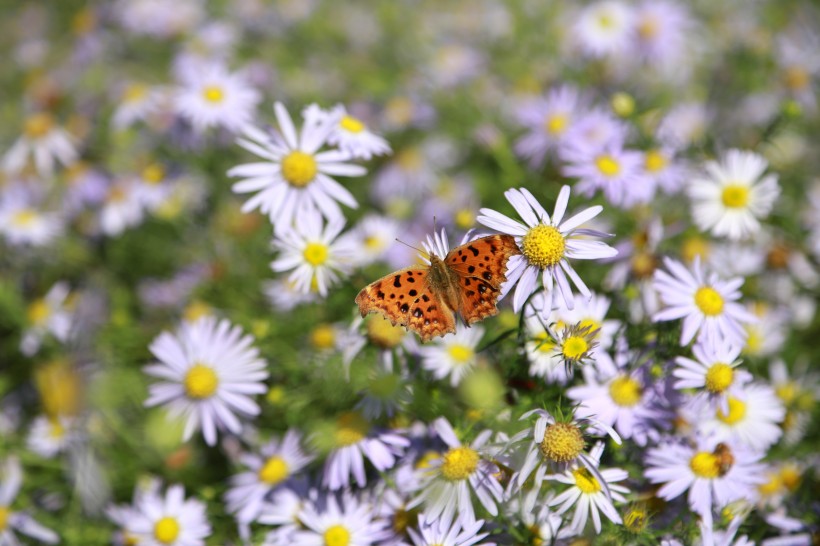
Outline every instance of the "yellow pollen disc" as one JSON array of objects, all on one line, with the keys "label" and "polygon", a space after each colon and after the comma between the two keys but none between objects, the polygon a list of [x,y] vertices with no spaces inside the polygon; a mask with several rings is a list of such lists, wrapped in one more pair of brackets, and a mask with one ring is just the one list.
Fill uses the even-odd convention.
[{"label": "yellow pollen disc", "polygon": [[318,242],[310,242],[305,247],[303,251],[303,257],[309,264],[315,267],[319,266],[325,263],[329,254],[329,250],[326,244]]},{"label": "yellow pollen disc", "polygon": [[546,332],[542,332],[533,339],[537,344],[537,349],[542,353],[550,353],[554,352],[555,344],[553,340],[549,336]]},{"label": "yellow pollen disc", "polygon": [[123,94],[123,101],[132,103],[137,102],[143,99],[148,93],[148,86],[141,84],[130,84],[125,90]]},{"label": "yellow pollen disc", "polygon": [[724,305],[724,301],[721,295],[714,289],[707,286],[703,286],[696,291],[694,299],[696,305],[705,316],[716,316],[721,314]]},{"label": "yellow pollen disc", "polygon": [[467,209],[460,209],[456,214],[454,220],[457,226],[462,229],[466,230],[472,227],[475,223],[475,214],[471,210]]},{"label": "yellow pollen disc", "polygon": [[810,77],[807,71],[801,67],[793,66],[786,69],[784,75],[784,79],[787,86],[791,89],[797,91],[807,88],[810,82]]},{"label": "yellow pollen disc", "polygon": [[269,485],[275,485],[286,479],[289,475],[289,470],[287,462],[279,456],[271,456],[265,463],[258,472],[258,476],[261,481]]},{"label": "yellow pollen disc", "polygon": [[164,544],[172,544],[177,538],[180,531],[180,526],[176,519],[172,517],[166,516],[157,521],[154,527],[154,536],[157,541]]},{"label": "yellow pollen disc", "polygon": [[350,533],[343,525],[333,525],[326,530],[323,535],[325,546],[347,546],[350,542]]},{"label": "yellow pollen disc", "polygon": [[419,150],[412,148],[408,148],[396,155],[396,160],[402,170],[409,171],[417,171],[423,166],[423,157]]},{"label": "yellow pollen disc", "polygon": [[745,325],[745,328],[747,335],[745,346],[743,350],[744,354],[758,355],[763,348],[763,342],[765,341],[763,333],[756,325]]},{"label": "yellow pollen disc", "polygon": [[466,479],[476,471],[480,459],[478,453],[474,450],[465,446],[450,449],[443,457],[443,461],[440,470],[443,477],[450,481],[456,481]]},{"label": "yellow pollen disc", "polygon": [[49,426],[49,433],[52,438],[58,439],[63,437],[65,433],[65,429],[64,428],[59,420],[55,418],[50,420]]},{"label": "yellow pollen disc", "polygon": [[717,477],[720,473],[720,466],[718,457],[712,453],[706,452],[699,452],[690,459],[689,467],[698,477],[712,479]]},{"label": "yellow pollen disc", "polygon": [[473,358],[474,352],[472,348],[461,344],[453,344],[448,349],[448,354],[457,364],[462,365],[466,364]]},{"label": "yellow pollen disc", "polygon": [[380,315],[371,315],[366,322],[366,328],[369,341],[381,349],[389,349],[395,347],[402,342],[406,334],[406,330],[402,327],[397,325],[393,325],[384,317]]},{"label": "yellow pollen disc", "polygon": [[648,514],[646,510],[642,508],[632,508],[624,515],[624,524],[631,533],[639,533],[645,528],[648,518]]},{"label": "yellow pollen disc", "polygon": [[743,208],[748,204],[749,198],[749,189],[747,186],[736,184],[724,186],[721,196],[721,200],[724,206],[728,208]]},{"label": "yellow pollen disc", "polygon": [[32,226],[36,220],[38,216],[37,212],[33,209],[27,208],[18,211],[12,216],[11,223],[18,227],[24,228]]},{"label": "yellow pollen disc", "polygon": [[385,245],[385,241],[381,238],[376,236],[369,236],[364,239],[363,243],[368,250],[378,250],[382,249]]},{"label": "yellow pollen disc", "polygon": [[638,32],[641,37],[646,40],[650,40],[656,36],[659,30],[659,26],[657,20],[653,17],[645,17],[638,23]]},{"label": "yellow pollen disc", "polygon": [[562,343],[562,355],[570,360],[578,360],[588,351],[589,346],[586,340],[580,336],[570,336]]},{"label": "yellow pollen disc", "polygon": [[802,477],[800,469],[796,466],[792,464],[787,464],[780,470],[780,478],[786,488],[793,492],[799,487],[802,481]]},{"label": "yellow pollen disc", "polygon": [[575,459],[583,450],[585,443],[580,429],[574,425],[563,423],[556,423],[547,427],[543,438],[539,445],[540,453],[547,459],[561,463],[567,462]]},{"label": "yellow pollen disc", "polygon": [[605,13],[598,16],[597,20],[600,27],[604,29],[608,29],[614,26],[615,23],[611,16]]},{"label": "yellow pollen disc", "polygon": [[653,255],[645,252],[641,252],[633,255],[631,262],[632,273],[638,278],[644,279],[652,276],[656,268],[657,261]]},{"label": "yellow pollen disc", "polygon": [[142,172],[142,179],[150,184],[157,184],[163,181],[165,177],[165,169],[161,165],[157,164],[152,164],[144,168]]},{"label": "yellow pollen disc", "polygon": [[370,425],[362,415],[356,412],[347,412],[340,416],[337,423],[337,429],[335,432],[335,442],[337,446],[342,447],[355,444],[365,438],[370,429]]},{"label": "yellow pollen disc", "polygon": [[365,125],[361,121],[354,117],[347,115],[345,115],[339,123],[340,127],[349,132],[354,133],[359,133],[365,129]]},{"label": "yellow pollen disc", "polygon": [[604,175],[608,177],[613,177],[619,174],[620,170],[620,165],[611,155],[601,155],[595,159],[595,163],[599,171]]},{"label": "yellow pollen disc", "polygon": [[437,460],[441,457],[440,453],[433,451],[427,451],[422,455],[416,463],[415,466],[416,469],[426,469],[431,468],[433,462]]},{"label": "yellow pollen disc", "polygon": [[659,150],[651,150],[646,152],[644,162],[644,166],[645,170],[651,173],[655,173],[664,169],[667,164],[667,159]]},{"label": "yellow pollen disc", "polygon": [[37,325],[41,325],[45,323],[51,315],[52,312],[50,306],[43,298],[36,300],[29,305],[27,309],[27,317],[30,324]]},{"label": "yellow pollen disc", "polygon": [[571,471],[575,479],[575,484],[584,494],[593,494],[602,490],[601,486],[597,479],[592,475],[588,469],[582,467]]},{"label": "yellow pollen disc", "polygon": [[32,139],[37,139],[42,137],[49,133],[54,125],[53,117],[47,113],[39,113],[32,116],[25,121],[24,132],[26,136]]},{"label": "yellow pollen disc", "polygon": [[544,127],[547,132],[552,135],[558,135],[564,132],[569,122],[568,116],[561,114],[555,114],[547,118],[544,123]]},{"label": "yellow pollen disc", "polygon": [[733,368],[725,363],[714,363],[708,370],[705,376],[705,386],[707,390],[713,393],[720,393],[724,391],[732,384],[733,378]]},{"label": "yellow pollen disc", "polygon": [[0,531],[4,531],[7,527],[8,521],[10,514],[10,510],[6,507],[0,505]]},{"label": "yellow pollen disc", "polygon": [[746,412],[746,405],[743,401],[730,397],[728,400],[729,412],[728,414],[724,414],[721,409],[718,409],[716,415],[719,420],[728,425],[733,425],[744,419]]},{"label": "yellow pollen disc", "polygon": [[316,348],[322,350],[332,349],[335,345],[336,335],[335,329],[329,324],[320,324],[311,331],[310,338],[311,344]]},{"label": "yellow pollen disc", "polygon": [[773,495],[779,492],[783,486],[783,484],[780,478],[777,474],[770,474],[768,481],[758,486],[758,490],[762,495],[767,496]]},{"label": "yellow pollen disc", "polygon": [[799,388],[794,381],[789,381],[778,385],[775,389],[776,394],[786,405],[790,405],[796,399],[799,392]]},{"label": "yellow pollen disc", "polygon": [[216,391],[219,384],[219,379],[215,372],[211,367],[200,364],[196,364],[190,368],[186,374],[183,382],[186,393],[188,397],[196,399],[203,399],[211,397]]},{"label": "yellow pollen disc", "polygon": [[545,224],[541,224],[530,229],[528,233],[523,237],[521,247],[524,255],[530,263],[542,269],[547,267],[556,266],[564,256],[566,244],[564,237],[557,228]]},{"label": "yellow pollen disc", "polygon": [[609,392],[611,399],[618,405],[622,407],[630,407],[634,406],[641,400],[642,392],[641,387],[639,382],[628,376],[624,375],[617,378],[610,383]]},{"label": "yellow pollen disc", "polygon": [[582,329],[587,329],[587,332],[591,333],[595,332],[596,333],[590,337],[595,340],[600,332],[601,324],[593,318],[585,318],[578,323],[578,328]]},{"label": "yellow pollen disc", "polygon": [[204,88],[203,87],[202,94],[206,101],[213,103],[219,103],[223,101],[224,97],[224,91],[219,86],[211,85]]},{"label": "yellow pollen disc", "polygon": [[682,255],[687,262],[692,262],[696,256],[700,256],[702,259],[707,257],[710,251],[709,243],[706,239],[699,237],[689,237],[684,242],[681,251]]},{"label": "yellow pollen disc", "polygon": [[299,151],[294,151],[283,158],[281,162],[281,170],[283,178],[291,185],[298,188],[304,187],[313,181],[318,171],[317,165],[313,156]]}]

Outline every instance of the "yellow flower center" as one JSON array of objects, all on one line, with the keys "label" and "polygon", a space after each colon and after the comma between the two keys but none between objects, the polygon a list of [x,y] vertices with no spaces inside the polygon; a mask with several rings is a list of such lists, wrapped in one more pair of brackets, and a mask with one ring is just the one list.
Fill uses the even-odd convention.
[{"label": "yellow flower center", "polygon": [[281,170],[283,178],[294,187],[301,188],[306,186],[313,181],[318,171],[317,165],[313,156],[299,151],[293,151],[282,159],[281,164]]},{"label": "yellow flower center", "polygon": [[53,117],[47,113],[39,113],[32,116],[25,121],[24,132],[28,138],[35,139],[41,138],[50,132],[54,124]]},{"label": "yellow flower center", "polygon": [[25,208],[14,213],[10,222],[17,227],[23,228],[32,227],[38,216],[36,210],[29,208]]},{"label": "yellow flower center", "polygon": [[595,339],[600,332],[601,325],[598,321],[593,318],[585,318],[579,322],[577,326],[581,330],[585,330],[591,335],[591,339]]},{"label": "yellow flower center", "polygon": [[655,173],[664,169],[668,162],[665,156],[658,150],[651,150],[646,152],[644,160],[644,166],[645,170],[651,173]]},{"label": "yellow flower center", "polygon": [[640,507],[636,507],[629,510],[624,517],[624,525],[631,533],[640,533],[645,527],[648,520],[648,514],[646,510]]},{"label": "yellow flower center", "polygon": [[216,391],[219,384],[219,380],[217,375],[211,367],[201,364],[196,364],[190,368],[186,374],[183,382],[186,393],[188,397],[196,399],[204,399],[212,396]]},{"label": "yellow flower center", "polygon": [[0,506],[0,531],[6,530],[8,520],[10,513],[9,508],[4,506]]},{"label": "yellow flower center", "polygon": [[394,347],[401,343],[406,334],[406,330],[400,326],[391,324],[389,320],[380,315],[371,315],[366,322],[366,327],[368,338],[373,344],[382,349],[389,349]]},{"label": "yellow flower center", "polygon": [[747,354],[756,355],[763,349],[763,343],[765,340],[763,333],[757,325],[745,325],[745,328],[747,335],[745,346],[743,352]]},{"label": "yellow flower center", "polygon": [[613,380],[610,385],[609,389],[610,397],[618,406],[625,407],[630,407],[634,406],[641,400],[642,392],[640,383],[627,375],[623,375]]},{"label": "yellow flower center", "polygon": [[381,237],[375,236],[366,236],[363,241],[365,247],[369,250],[377,251],[385,247],[385,241]]},{"label": "yellow flower center", "polygon": [[343,525],[333,525],[326,530],[323,535],[325,546],[348,546],[350,542],[350,533]]},{"label": "yellow flower center", "polygon": [[142,172],[142,179],[150,184],[155,185],[163,181],[165,177],[165,169],[159,164],[154,163],[146,167]]},{"label": "yellow flower center", "polygon": [[566,245],[564,237],[557,228],[543,224],[539,224],[529,230],[522,240],[522,251],[524,255],[530,263],[542,269],[548,267],[557,265],[564,255]]},{"label": "yellow flower center", "polygon": [[639,252],[632,257],[631,264],[632,272],[634,276],[640,279],[648,278],[652,276],[657,266],[657,260],[652,254],[644,252]]},{"label": "yellow flower center", "polygon": [[346,412],[339,417],[337,424],[337,429],[335,432],[335,442],[337,446],[342,447],[352,445],[357,443],[364,439],[369,431],[370,425],[362,415],[356,412]]},{"label": "yellow flower center", "polygon": [[442,475],[446,480],[453,481],[457,481],[466,479],[476,471],[480,459],[478,453],[474,450],[465,446],[461,446],[449,450],[443,457],[443,461],[440,470]]},{"label": "yellow flower center", "polygon": [[326,244],[319,242],[309,242],[305,247],[303,251],[303,257],[308,263],[314,267],[320,266],[326,262],[329,254],[329,250]]},{"label": "yellow flower center", "polygon": [[720,473],[720,468],[719,459],[715,454],[708,452],[697,452],[690,460],[689,466],[696,476],[711,479],[716,478]]},{"label": "yellow flower center", "polygon": [[596,158],[595,163],[598,169],[604,176],[611,177],[617,176],[620,171],[620,165],[611,155],[602,155]]},{"label": "yellow flower center", "polygon": [[354,117],[347,115],[345,115],[341,120],[339,124],[343,129],[349,132],[354,133],[359,133],[365,129],[365,125],[361,121]]},{"label": "yellow flower center", "polygon": [[213,103],[219,103],[223,101],[224,97],[224,92],[221,87],[214,85],[210,85],[203,88],[202,94],[206,101]]},{"label": "yellow flower center", "polygon": [[475,223],[475,215],[472,210],[466,209],[460,209],[455,215],[454,221],[457,226],[462,229],[466,230],[472,227]]},{"label": "yellow flower center", "polygon": [[42,298],[34,301],[27,307],[27,317],[30,324],[35,325],[43,325],[51,315],[52,311],[47,302]]},{"label": "yellow flower center", "polygon": [[800,66],[791,66],[786,69],[784,75],[784,79],[787,86],[788,87],[793,90],[798,91],[805,89],[810,84],[810,77],[808,72]]},{"label": "yellow flower center", "polygon": [[607,13],[601,13],[597,18],[598,25],[603,29],[608,29],[614,26],[615,22],[613,18]]},{"label": "yellow flower center", "polygon": [[316,349],[325,350],[331,349],[335,346],[336,338],[336,332],[332,325],[326,324],[320,324],[311,331],[310,338],[311,343]]},{"label": "yellow flower center", "polygon": [[588,351],[589,346],[585,338],[581,336],[570,336],[563,341],[561,350],[564,357],[569,360],[578,360]]},{"label": "yellow flower center", "polygon": [[563,423],[556,423],[547,427],[543,438],[539,445],[539,448],[544,458],[561,463],[573,460],[582,452],[585,444],[581,430],[575,425]]},{"label": "yellow flower center", "polygon": [[593,494],[602,490],[601,486],[597,479],[593,476],[587,468],[581,467],[571,471],[575,479],[575,484],[584,494]]},{"label": "yellow flower center", "polygon": [[713,393],[721,393],[727,389],[732,384],[734,371],[732,367],[724,363],[714,363],[707,371],[705,378],[705,385],[707,390]]},{"label": "yellow flower center", "polygon": [[65,433],[65,430],[58,418],[50,419],[49,426],[49,433],[51,437],[55,439],[59,439],[63,437]]},{"label": "yellow flower center", "polygon": [[122,99],[124,102],[129,103],[137,102],[141,100],[148,95],[148,86],[144,84],[135,83],[128,86],[124,91]]},{"label": "yellow flower center", "polygon": [[258,472],[258,476],[261,481],[269,485],[275,485],[286,479],[289,475],[289,468],[287,462],[282,458],[278,456],[271,456],[265,463]]},{"label": "yellow flower center", "polygon": [[728,425],[733,425],[744,419],[746,412],[746,404],[740,400],[730,397],[728,401],[729,410],[728,414],[724,414],[722,410],[718,408],[716,415],[719,420]]},{"label": "yellow flower center", "polygon": [[696,237],[688,237],[683,243],[681,251],[682,255],[687,262],[693,262],[696,256],[700,256],[702,259],[708,256],[710,249],[708,241],[704,238],[695,236]]},{"label": "yellow flower center", "polygon": [[747,186],[736,184],[724,186],[721,196],[721,199],[724,206],[728,208],[742,208],[746,206],[749,200],[749,189]]},{"label": "yellow flower center", "polygon": [[775,389],[776,394],[786,405],[790,405],[797,397],[800,390],[794,381],[788,381],[779,385]]},{"label": "yellow flower center", "polygon": [[783,486],[782,482],[780,478],[777,474],[770,474],[768,481],[758,486],[758,491],[764,496],[769,496],[778,493]]},{"label": "yellow flower center", "polygon": [[702,286],[696,292],[694,298],[696,305],[705,316],[716,316],[721,314],[724,305],[724,301],[721,295],[714,289],[707,286]]},{"label": "yellow flower center", "polygon": [[545,332],[540,332],[534,339],[537,345],[536,344],[536,349],[542,353],[550,353],[554,352],[555,343],[549,335]]},{"label": "yellow flower center", "polygon": [[802,481],[802,477],[800,469],[793,464],[787,464],[780,470],[780,477],[785,487],[793,492],[799,487]]},{"label": "yellow flower center", "polygon": [[638,27],[638,32],[641,38],[648,40],[652,39],[657,35],[659,28],[658,21],[653,17],[646,16],[639,22]]},{"label": "yellow flower center", "polygon": [[454,344],[448,347],[448,355],[454,360],[456,364],[463,365],[468,363],[474,357],[474,352],[472,348],[462,344]]},{"label": "yellow flower center", "polygon": [[177,538],[180,531],[180,526],[176,519],[172,517],[166,516],[157,521],[154,527],[154,536],[157,541],[164,544],[172,544]]},{"label": "yellow flower center", "polygon": [[569,120],[568,116],[561,114],[554,114],[547,118],[544,123],[544,127],[547,132],[552,135],[557,135],[563,133],[567,127]]}]

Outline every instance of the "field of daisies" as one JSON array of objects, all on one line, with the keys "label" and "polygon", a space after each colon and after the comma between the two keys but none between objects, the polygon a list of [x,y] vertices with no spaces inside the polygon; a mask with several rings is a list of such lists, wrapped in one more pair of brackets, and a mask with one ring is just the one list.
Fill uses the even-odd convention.
[{"label": "field of daisies", "polygon": [[406,0],[338,2],[330,0],[140,0],[32,2],[4,1],[0,38],[0,546],[28,544],[175,546],[223,545],[386,546],[552,545],[791,546],[820,544],[820,318],[817,307],[820,290],[820,8],[809,0],[519,0]]}]

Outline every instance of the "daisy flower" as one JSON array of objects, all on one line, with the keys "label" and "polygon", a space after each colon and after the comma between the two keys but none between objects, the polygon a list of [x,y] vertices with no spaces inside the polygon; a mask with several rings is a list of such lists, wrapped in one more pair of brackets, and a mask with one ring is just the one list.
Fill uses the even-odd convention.
[{"label": "daisy flower", "polygon": [[446,418],[440,417],[433,422],[433,428],[441,439],[449,448],[446,453],[431,461],[419,484],[421,491],[406,507],[411,508],[423,504],[428,524],[437,520],[452,521],[455,515],[465,523],[475,522],[475,516],[471,491],[477,496],[482,506],[493,516],[498,516],[497,503],[501,502],[503,490],[495,475],[498,471],[496,466],[481,456],[480,451],[492,433],[488,430],[480,433],[470,445],[462,445]]},{"label": "daisy flower", "polygon": [[667,64],[675,63],[679,71],[685,59],[687,40],[690,36],[692,23],[687,9],[681,3],[665,0],[660,1],[655,0],[642,2],[636,9],[634,14],[635,34],[635,46],[639,54],[649,63],[659,68],[663,68]]},{"label": "daisy flower", "polygon": [[307,122],[315,122],[319,125],[330,124],[334,127],[327,139],[328,144],[338,147],[341,151],[349,153],[351,157],[365,160],[369,160],[374,156],[386,155],[391,153],[391,148],[385,139],[371,132],[362,120],[349,114],[344,106],[340,104],[327,111],[314,104],[306,108],[302,115]]},{"label": "daisy flower", "polygon": [[67,448],[76,436],[74,429],[74,419],[64,416],[51,417],[42,415],[36,418],[30,426],[27,441],[27,447],[32,451],[45,458],[52,458]]},{"label": "daisy flower", "polygon": [[751,381],[752,377],[747,371],[735,369],[740,365],[740,348],[727,344],[711,345],[697,342],[691,349],[696,360],[682,356],[676,357],[675,361],[678,366],[672,372],[673,376],[679,379],[672,385],[676,389],[697,389],[700,394],[708,397],[712,407],[720,407],[723,413],[729,413],[728,392],[731,387]]},{"label": "daisy flower", "polygon": [[519,124],[527,129],[527,133],[516,141],[514,148],[518,155],[529,160],[530,167],[537,168],[543,164],[546,154],[560,145],[566,132],[570,129],[586,106],[586,102],[581,96],[577,89],[568,85],[563,85],[549,91],[545,97],[532,98],[522,102],[516,109],[515,116]]},{"label": "daisy flower", "polygon": [[634,31],[634,14],[631,7],[622,2],[609,0],[594,3],[584,8],[580,14],[573,28],[572,34],[578,42],[585,53],[593,57],[601,57],[623,52],[628,45]]},{"label": "daisy flower", "polygon": [[363,167],[348,163],[349,153],[337,150],[320,151],[334,127],[328,123],[307,122],[298,134],[290,116],[283,105],[277,101],[274,108],[281,133],[269,133],[252,126],[245,126],[238,141],[239,145],[262,158],[262,162],[239,165],[227,171],[229,176],[245,178],[232,186],[235,193],[257,193],[242,206],[243,213],[257,209],[268,215],[275,228],[288,227],[308,210],[318,209],[327,220],[337,223],[344,218],[338,202],[355,209],[358,205],[352,194],[330,176],[361,176],[366,172]]},{"label": "daisy flower", "polygon": [[617,117],[609,110],[601,108],[593,108],[578,116],[577,122],[568,128],[559,149],[559,156],[561,160],[570,162],[577,161],[581,158],[585,158],[609,147],[622,147],[629,135],[630,126],[621,119]]},{"label": "daisy flower", "polygon": [[401,225],[395,220],[389,217],[375,214],[367,214],[359,221],[352,230],[342,237],[352,239],[350,245],[357,250],[353,257],[356,267],[364,267],[384,258],[389,249],[396,244],[396,238],[401,234]]},{"label": "daisy flower", "polygon": [[12,146],[2,158],[2,167],[5,172],[12,174],[20,173],[26,166],[29,155],[33,156],[34,164],[38,173],[44,177],[50,176],[54,170],[55,162],[67,166],[74,162],[78,155],[71,137],[66,130],[57,125],[50,113],[41,112],[33,115],[25,121],[23,134]]},{"label": "daisy flower", "polygon": [[[558,506],[555,513],[559,515],[567,511],[575,504],[575,511],[569,527],[576,534],[582,533],[591,514],[596,533],[601,533],[601,513],[614,523],[621,524],[623,520],[615,509],[613,501],[626,502],[624,495],[630,492],[627,488],[616,483],[628,478],[628,473],[624,470],[617,468],[603,470],[594,475],[586,466],[577,463],[563,473],[548,477],[571,487],[549,502],[549,506]],[[604,448],[603,443],[598,442],[589,454],[590,460],[597,466]]]},{"label": "daisy flower", "polygon": [[191,123],[195,130],[200,133],[214,126],[222,127],[231,132],[237,132],[246,124],[250,122],[256,107],[261,99],[259,92],[252,88],[240,73],[231,73],[220,63],[201,64],[196,70],[186,71],[184,79],[175,95],[174,107],[179,116]]},{"label": "daisy flower", "polygon": [[74,313],[69,302],[70,289],[67,282],[62,281],[54,284],[49,290],[44,297],[36,299],[29,304],[26,311],[27,326],[23,333],[20,346],[21,352],[27,356],[31,356],[37,352],[46,336],[50,334],[63,343],[69,339],[74,319]]},{"label": "daisy flower", "polygon": [[145,208],[140,191],[140,185],[131,177],[122,177],[111,184],[104,198],[103,204],[99,212],[99,227],[104,234],[110,236],[120,235],[125,229],[135,227],[142,223],[145,217]]},{"label": "daisy flower", "polygon": [[677,149],[687,148],[691,145],[702,141],[706,135],[714,115],[703,103],[692,102],[680,103],[670,110],[659,123],[656,135],[658,139],[663,145],[667,145]]},{"label": "daisy flower", "polygon": [[608,202],[617,207],[626,208],[651,200],[655,192],[654,181],[643,172],[643,161],[641,152],[622,149],[617,142],[598,149],[579,149],[565,154],[568,164],[561,170],[565,176],[579,178],[576,189],[587,197],[591,197],[597,190],[601,190]]},{"label": "daisy flower", "polygon": [[706,177],[695,177],[688,186],[688,192],[692,202],[692,216],[700,229],[735,240],[747,237],[760,230],[759,220],[767,216],[780,193],[776,174],[763,175],[769,163],[763,158],[755,153],[732,149],[725,153],[721,162],[709,161],[705,164]]},{"label": "daisy flower", "polygon": [[337,239],[344,226],[344,219],[338,219],[325,225],[320,214],[316,210],[300,216],[294,226],[286,226],[279,229],[273,242],[273,248],[281,253],[270,265],[273,271],[278,272],[291,271],[288,281],[293,283],[295,289],[304,294],[316,292],[323,297],[327,296],[329,287],[339,282],[339,273],[346,273],[352,265],[353,248],[349,239]]},{"label": "daisy flower", "polygon": [[205,503],[194,499],[186,499],[183,485],[174,485],[169,487],[164,495],[157,491],[148,491],[138,499],[136,507],[137,511],[132,522],[127,526],[129,531],[141,546],[204,546],[205,540],[211,533],[211,527],[207,520]]},{"label": "daisy flower", "polygon": [[42,210],[40,205],[36,204],[30,193],[24,190],[22,186],[18,187],[5,187],[0,198],[0,233],[11,246],[23,246],[30,245],[34,247],[46,246],[59,236],[63,230],[63,223],[59,214]]},{"label": "daisy flower", "polygon": [[263,381],[268,377],[265,363],[259,356],[258,350],[252,347],[253,336],[243,334],[240,327],[231,325],[229,321],[207,316],[193,322],[183,322],[176,335],[164,331],[151,343],[149,350],[160,361],[144,368],[145,373],[163,380],[150,386],[146,406],[166,405],[172,417],[185,417],[186,422],[182,440],[186,441],[200,428],[207,445],[216,445],[217,429],[226,429],[235,434],[242,432],[242,425],[236,414],[243,416],[256,416],[261,410],[251,397],[268,391]]},{"label": "daisy flower", "polygon": [[305,528],[294,534],[292,543],[304,546],[366,546],[377,543],[390,535],[386,521],[375,517],[373,507],[368,503],[361,502],[349,494],[345,494],[338,500],[333,494],[326,496],[326,503],[310,503],[300,512],[298,518]]},{"label": "daisy flower", "polygon": [[59,543],[59,537],[55,532],[43,526],[26,513],[18,511],[12,511],[11,506],[15,499],[22,484],[22,470],[18,458],[10,457],[0,465],[0,512],[0,544],[7,545],[15,545],[19,544],[16,533],[28,536],[39,542],[54,544]]},{"label": "daisy flower", "polygon": [[699,437],[695,445],[672,443],[662,444],[647,451],[645,475],[652,483],[662,484],[656,495],[665,500],[674,499],[688,490],[688,502],[691,509],[705,518],[709,516],[713,508],[722,508],[734,500],[754,498],[756,485],[765,481],[764,466],[760,461],[763,453],[753,452],[740,446],[728,445],[712,438]]},{"label": "daisy flower", "polygon": [[117,104],[111,118],[111,124],[117,129],[126,129],[138,121],[143,121],[151,115],[159,110],[166,96],[165,90],[159,87],[153,86],[138,82],[129,82],[119,92],[119,98],[115,101]]},{"label": "daisy flower", "polygon": [[552,218],[527,189],[509,189],[504,195],[525,222],[521,223],[491,209],[481,208],[478,222],[488,227],[514,236],[521,253],[510,258],[507,265],[507,281],[501,292],[506,293],[517,284],[513,302],[515,313],[519,312],[530,297],[538,289],[539,279],[550,297],[554,297],[555,284],[568,309],[574,308],[574,299],[568,278],[572,281],[584,297],[589,298],[592,294],[570,264],[568,259],[597,259],[613,257],[618,252],[603,242],[590,239],[590,237],[608,237],[606,233],[579,227],[596,216],[604,209],[600,206],[590,207],[564,221],[564,215],[570,195],[570,186],[563,186],[558,196]]},{"label": "daisy flower", "polygon": [[680,345],[686,345],[698,335],[699,341],[715,343],[730,343],[740,345],[744,343],[746,336],[742,323],[755,322],[755,317],[736,301],[741,297],[740,289],[744,280],[739,277],[723,280],[714,273],[709,273],[702,268],[699,255],[694,260],[692,271],[688,270],[682,263],[667,257],[663,260],[668,272],[658,268],[654,273],[653,286],[666,306],[653,316],[654,322],[683,319]]},{"label": "daisy flower", "polygon": [[437,521],[431,524],[426,524],[430,519],[423,513],[418,515],[418,531],[412,527],[407,530],[414,546],[471,546],[475,544],[486,546],[494,546],[496,543],[479,542],[490,534],[488,532],[479,533],[484,523],[483,519],[471,523],[463,522],[459,519],[452,521]]},{"label": "daisy flower", "polygon": [[459,324],[454,333],[446,335],[432,343],[421,347],[419,351],[423,368],[431,372],[435,378],[441,380],[449,375],[451,386],[457,386],[476,364],[478,360],[476,349],[484,334],[484,329],[480,326],[469,327]]},{"label": "daisy flower", "polygon": [[265,498],[299,472],[314,459],[300,447],[301,434],[290,428],[281,440],[273,439],[259,449],[259,454],[246,454],[241,457],[241,461],[249,470],[231,477],[231,486],[225,496],[228,511],[236,514],[237,519],[243,523],[249,523],[255,520],[262,510]]},{"label": "daisy flower", "polygon": [[687,181],[689,171],[683,161],[677,158],[675,150],[668,146],[659,146],[642,152],[644,174],[651,179],[651,183],[667,194],[677,193]]}]

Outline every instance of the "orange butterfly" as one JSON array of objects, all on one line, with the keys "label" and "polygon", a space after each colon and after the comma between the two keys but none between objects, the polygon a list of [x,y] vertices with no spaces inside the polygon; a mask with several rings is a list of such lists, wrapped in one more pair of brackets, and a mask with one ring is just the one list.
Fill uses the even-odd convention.
[{"label": "orange butterfly", "polygon": [[430,266],[419,265],[394,272],[372,283],[360,291],[355,300],[363,317],[372,312],[382,313],[393,325],[399,324],[417,333],[423,341],[455,331],[455,312],[459,314],[468,326],[498,312],[496,305],[501,285],[506,279],[506,265],[510,256],[521,253],[511,235],[491,235],[467,243],[451,250],[443,259],[433,253],[429,254]]}]

